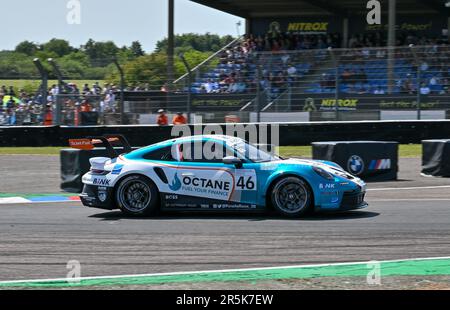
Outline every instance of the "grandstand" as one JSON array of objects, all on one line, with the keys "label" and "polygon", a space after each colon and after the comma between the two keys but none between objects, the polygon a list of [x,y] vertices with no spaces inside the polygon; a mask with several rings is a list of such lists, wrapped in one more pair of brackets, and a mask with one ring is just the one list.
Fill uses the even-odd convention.
[{"label": "grandstand", "polygon": [[[162,107],[170,113],[183,112],[192,117],[202,116],[204,122],[220,122],[231,119],[244,121],[379,120],[387,119],[450,118],[450,87],[449,11],[442,0],[381,0],[382,16],[381,25],[368,25],[366,19],[366,1],[354,0],[331,1],[315,0],[214,0],[197,0],[193,1],[246,19],[246,33],[222,48],[177,80],[173,76],[173,44],[174,0],[169,0],[168,77],[166,84],[150,85],[149,81],[123,81],[123,88],[116,85],[105,85],[100,96],[96,86],[86,91],[69,84],[70,91],[64,91],[62,78],[46,95],[47,90],[39,91],[35,100],[55,102],[55,123],[73,125],[87,123],[75,116],[83,100],[87,98],[92,108],[92,122],[89,118],[87,124],[155,123],[156,113]],[[20,107],[14,114],[11,109],[0,110],[0,124],[38,124],[43,122],[45,109],[37,109],[41,104]],[[0,89],[0,95],[9,91]],[[47,96],[56,92],[59,96]]]},{"label": "grandstand", "polygon": [[[232,100],[236,94],[251,94],[255,98],[247,103],[243,102],[240,111],[268,112],[273,111],[304,111],[312,108],[306,101],[319,99],[320,107],[313,105],[313,109],[353,111],[363,110],[380,112],[382,107],[413,110],[420,109],[440,109],[440,115],[447,110],[450,63],[448,46],[449,26],[448,10],[443,1],[401,0],[380,1],[383,15],[381,25],[368,25],[366,21],[367,8],[364,1],[349,0],[339,1],[280,1],[196,0],[195,2],[246,18],[246,35],[221,50],[193,70],[194,78],[189,85],[187,75],[175,81],[178,91],[189,91],[197,96],[214,96],[216,100],[226,104],[227,99]],[[356,98],[358,105],[350,108],[328,103],[350,98]]]}]

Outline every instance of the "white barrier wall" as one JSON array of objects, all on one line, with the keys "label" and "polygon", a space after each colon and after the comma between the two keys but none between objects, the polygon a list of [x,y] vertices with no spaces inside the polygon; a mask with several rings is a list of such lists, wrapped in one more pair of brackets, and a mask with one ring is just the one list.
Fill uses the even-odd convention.
[{"label": "white barrier wall", "polygon": [[[380,110],[380,116],[381,120],[417,120],[417,111],[396,111]],[[424,110],[421,113],[421,119],[426,120],[441,120],[446,119],[446,110],[434,110],[430,111]]]},{"label": "white barrier wall", "polygon": [[[309,112],[290,112],[288,113],[284,112],[284,113],[280,112],[280,113],[271,112],[263,113],[260,113],[260,121],[263,122],[309,122],[310,118],[309,116]],[[250,122],[257,122],[257,113],[250,113]]]}]

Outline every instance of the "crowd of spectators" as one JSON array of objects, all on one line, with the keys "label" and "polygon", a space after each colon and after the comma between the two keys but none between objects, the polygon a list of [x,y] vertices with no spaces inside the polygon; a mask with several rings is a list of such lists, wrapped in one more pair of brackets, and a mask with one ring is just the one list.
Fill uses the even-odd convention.
[{"label": "crowd of spectators", "polygon": [[44,122],[42,116],[44,107],[42,105],[42,98],[35,98],[22,89],[16,91],[13,86],[6,87],[4,84],[0,89],[0,125],[32,124],[39,124]]},{"label": "crowd of spectators", "polygon": [[[256,89],[269,90],[270,94],[279,94],[283,89],[299,80],[311,68],[301,69],[300,64],[314,64],[314,59],[305,58],[307,53],[292,53],[293,51],[308,50],[316,56],[321,54],[316,50],[342,47],[342,37],[338,33],[318,34],[284,33],[273,29],[264,35],[248,35],[239,44],[223,50],[218,56],[218,63],[214,63],[191,88],[196,93],[221,94],[255,93]],[[62,123],[68,125],[77,124],[77,112],[114,113],[117,109],[116,94],[118,90],[117,86],[110,84],[101,85],[97,82],[92,85],[70,83],[50,86],[45,99],[39,94],[31,94],[21,89],[15,89],[11,86],[0,86],[0,125],[51,124],[52,110],[56,107],[56,97],[61,94]],[[404,60],[404,69],[395,72],[394,87],[399,94],[449,94],[450,66],[450,47],[437,39],[416,36],[406,33],[398,32],[396,45],[405,47],[395,50],[395,60]],[[387,42],[385,31],[351,35],[346,45],[347,49],[340,51],[338,57],[341,64],[351,65],[339,69],[339,82],[346,87],[345,92],[352,93],[383,95],[387,93],[386,79],[387,75],[385,71],[380,71],[381,67],[371,69],[366,65],[372,61],[387,62],[387,50],[382,48]],[[317,75],[316,81],[322,90],[332,91],[336,84],[334,71]],[[152,90],[148,82],[140,85],[128,86],[124,91],[148,91]],[[378,84],[372,69],[379,72],[382,83]],[[415,46],[427,46],[415,50],[415,56],[410,47],[411,43]],[[257,64],[262,64],[260,73],[257,73]],[[162,86],[161,91],[168,91],[167,86]]]},{"label": "crowd of spectators", "polygon": [[240,93],[251,92],[255,90],[256,67],[254,64],[255,60],[252,54],[251,55],[252,50],[248,48],[244,43],[224,50],[218,55],[219,61],[218,65],[212,71],[207,74],[206,78],[199,86],[196,92],[201,93]]},{"label": "crowd of spectators", "polygon": [[[430,40],[431,45],[423,47],[407,47],[397,48],[394,52],[394,92],[402,94],[417,94],[418,89],[423,95],[434,94],[450,94],[449,89],[450,51],[449,46],[440,44],[436,41]],[[388,78],[388,68],[386,51],[381,49],[375,49],[371,50],[364,48],[358,50],[354,49],[345,51],[340,60],[340,81],[344,86],[348,86],[347,92],[369,93],[376,94],[384,94],[387,92]],[[321,83],[322,88],[326,88]]]},{"label": "crowd of spectators", "polygon": [[[288,53],[286,49],[279,49],[277,53],[269,54],[255,55],[254,52],[260,51],[261,45],[270,45],[268,42],[264,43],[262,38],[255,39],[253,36],[249,36],[243,40],[241,44],[224,50],[218,55],[219,59],[219,64],[206,75],[206,79],[201,83],[199,89],[194,88],[194,92],[203,93],[243,93],[256,91],[258,81],[262,89],[266,89],[270,86],[271,89],[280,89],[289,82],[294,82],[298,77],[300,73],[296,65],[292,54]],[[261,75],[257,82],[256,65],[257,62],[263,64]]]},{"label": "crowd of spectators", "polygon": [[115,91],[116,93],[118,87],[106,83],[102,88],[97,81],[94,85],[84,84],[81,88],[74,83],[66,83],[61,87],[55,83],[48,89],[45,100],[40,92],[33,94],[27,93],[24,89],[15,90],[13,86],[6,87],[5,85],[1,86],[0,91],[0,125],[51,125],[53,116],[52,113],[56,106],[56,101],[58,97],[61,104],[62,123],[66,125],[76,125],[79,120],[77,113],[82,112],[97,112],[100,114],[107,112],[114,112],[117,108]]},{"label": "crowd of spectators", "polygon": [[[342,37],[339,33],[323,34],[284,33],[273,29],[264,35],[247,35],[240,45],[225,50],[219,54],[219,64],[197,80],[192,89],[194,93],[239,93],[254,92],[259,81],[261,89],[269,89],[276,92],[285,86],[296,81],[299,77],[298,66],[299,59],[293,59],[292,51],[325,49],[342,47]],[[347,44],[348,49],[340,53],[340,60],[356,63],[370,59],[384,60],[388,57],[386,49],[381,48],[387,45],[387,40],[385,32],[377,31],[360,34],[355,34],[350,37]],[[436,46],[442,42],[436,39],[415,36],[408,33],[398,32],[397,46],[406,46],[410,44]],[[349,85],[350,92],[355,84],[364,84],[368,83],[368,77],[362,68],[357,70],[345,70],[340,78]],[[279,60],[280,66],[268,69],[264,66],[263,74],[257,82],[256,77],[256,62],[265,64],[271,61],[260,57],[271,57]],[[358,91],[369,93],[381,94],[385,92],[384,86],[376,85],[371,85],[371,87],[359,88]],[[327,74],[321,78],[320,85],[326,88],[334,87],[334,78]],[[429,51],[432,61],[442,62],[439,56],[443,54]],[[404,91],[413,91],[407,81],[402,81],[402,85],[397,86]],[[411,57],[408,50],[403,56],[401,52],[396,56],[406,58]],[[270,54],[260,54],[256,57],[254,52],[270,52]],[[436,88],[430,91],[437,92]],[[311,58],[305,61],[311,62]],[[440,74],[435,78],[441,78]],[[445,91],[439,88],[439,92]]]}]

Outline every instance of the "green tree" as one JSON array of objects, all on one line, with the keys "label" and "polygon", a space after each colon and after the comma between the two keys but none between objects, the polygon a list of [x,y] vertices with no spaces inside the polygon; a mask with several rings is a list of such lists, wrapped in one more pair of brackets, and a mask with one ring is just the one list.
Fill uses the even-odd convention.
[{"label": "green tree", "polygon": [[38,75],[37,71],[34,65],[29,56],[25,54],[21,53],[17,53],[12,51],[0,51],[0,77],[3,79],[8,79],[25,78],[37,77]]},{"label": "green tree", "polygon": [[133,41],[131,45],[130,49],[133,55],[136,57],[144,56],[145,53],[144,52],[141,43],[138,41]]},{"label": "green tree", "polygon": [[74,48],[70,45],[68,41],[60,39],[52,39],[48,42],[42,45],[42,47],[44,51],[54,53],[60,57],[67,55],[73,51],[74,51]]},{"label": "green tree", "polygon": [[[221,37],[221,36],[214,34],[207,33],[203,35],[191,33],[176,35],[175,38],[175,49],[177,53],[184,52],[188,50],[193,49],[202,52],[216,52],[221,48],[234,40],[234,38],[229,35]],[[157,42],[155,52],[167,52],[168,40],[166,38]]]},{"label": "green tree", "polygon": [[23,41],[16,46],[15,51],[15,52],[20,53],[27,54],[25,55],[32,56],[39,48],[40,47],[36,44],[32,42],[28,41]]},{"label": "green tree", "polygon": [[[167,81],[167,55],[164,53],[158,53],[156,52],[151,54],[142,56],[130,61],[124,63],[123,66],[125,77],[128,86],[133,86],[149,84],[151,88],[157,90]],[[183,54],[190,67],[193,68],[211,55],[211,52],[200,52],[192,49]],[[186,69],[181,60],[177,56],[174,66],[176,76],[180,76],[186,73]],[[112,71],[106,78],[110,83],[119,84],[119,77],[117,73]]]},{"label": "green tree", "polygon": [[111,41],[101,42],[97,42],[91,39],[90,38],[88,42],[83,46],[82,45],[82,50],[87,54],[91,62],[91,65],[104,67],[111,63],[113,58],[116,57],[117,53],[119,52],[119,48]]}]

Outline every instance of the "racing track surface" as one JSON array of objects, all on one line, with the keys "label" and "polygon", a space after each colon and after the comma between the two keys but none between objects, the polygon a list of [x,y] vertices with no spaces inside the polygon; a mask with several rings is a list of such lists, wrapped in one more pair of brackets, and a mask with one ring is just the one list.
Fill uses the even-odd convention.
[{"label": "racing track surface", "polygon": [[[0,205],[0,280],[55,278],[65,277],[67,272],[66,265],[69,260],[79,260],[82,266],[82,276],[112,275],[260,267],[339,262],[450,256],[450,184],[450,179],[426,178],[419,175],[420,159],[400,159],[400,181],[368,184],[370,191],[367,197],[370,207],[365,210],[333,215],[317,215],[297,220],[288,220],[274,216],[179,214],[142,219],[125,218],[118,212],[110,212],[82,207],[80,203],[68,203]],[[1,193],[59,193],[59,157],[45,156],[0,156]],[[391,190],[396,188],[445,186],[449,187]]]}]

